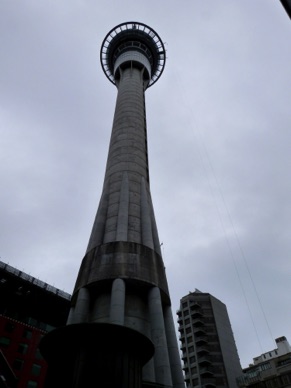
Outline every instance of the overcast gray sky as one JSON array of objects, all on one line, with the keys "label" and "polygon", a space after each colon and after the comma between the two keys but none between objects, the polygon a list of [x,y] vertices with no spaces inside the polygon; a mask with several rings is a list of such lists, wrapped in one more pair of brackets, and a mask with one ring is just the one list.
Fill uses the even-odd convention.
[{"label": "overcast gray sky", "polygon": [[167,54],[166,68],[160,80],[146,92],[151,189],[173,305],[173,313],[178,309],[180,298],[196,288],[212,294],[227,305],[242,365],[246,367],[253,357],[276,347],[272,339],[285,335],[291,343],[291,259],[291,183],[290,179],[291,105],[291,23],[279,0],[157,0],[153,1],[33,0],[20,1],[2,0],[0,4],[0,127],[1,131],[0,252],[1,260],[68,292],[72,291],[79,267],[86,248],[101,193],[117,89],[105,78],[99,63],[99,50],[103,39],[109,30],[119,23],[132,20],[142,22],[156,30],[165,43]]}]

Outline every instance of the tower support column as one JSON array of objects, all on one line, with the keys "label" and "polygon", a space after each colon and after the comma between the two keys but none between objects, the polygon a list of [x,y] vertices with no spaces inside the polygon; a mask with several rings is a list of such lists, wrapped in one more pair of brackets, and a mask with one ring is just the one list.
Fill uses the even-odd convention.
[{"label": "tower support column", "polygon": [[155,364],[155,368],[156,382],[162,384],[166,387],[172,387],[172,383],[170,365],[166,339],[163,312],[160,291],[158,287],[153,287],[149,292],[148,300],[149,306],[149,310],[151,325],[151,338],[155,347],[155,356],[154,360]]},{"label": "tower support column", "polygon": [[71,308],[67,322],[67,324],[74,324],[86,321],[88,317],[90,300],[90,296],[89,291],[87,288],[83,287],[79,290],[77,297],[77,301],[75,307]]},{"label": "tower support column", "polygon": [[118,324],[122,325],[124,324],[124,320],[125,298],[125,282],[121,279],[115,279],[112,285],[111,299],[110,310],[110,322],[114,324]]},{"label": "tower support column", "polygon": [[184,388],[185,386],[183,376],[181,373],[181,360],[179,356],[179,351],[177,343],[176,333],[172,314],[171,307],[167,305],[164,309],[165,328],[167,340],[169,355],[171,370],[172,380],[174,388]]}]

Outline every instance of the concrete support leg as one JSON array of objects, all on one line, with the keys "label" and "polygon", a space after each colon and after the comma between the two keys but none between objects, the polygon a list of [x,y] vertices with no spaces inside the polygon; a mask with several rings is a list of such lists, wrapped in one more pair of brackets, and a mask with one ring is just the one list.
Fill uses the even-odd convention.
[{"label": "concrete support leg", "polygon": [[172,383],[170,366],[165,329],[163,313],[160,291],[158,287],[153,287],[149,292],[149,311],[151,327],[151,338],[154,344],[155,348],[155,352],[154,359],[155,369],[156,383],[162,384],[168,387],[172,387]]},{"label": "concrete support leg", "polygon": [[173,388],[185,388],[185,385],[182,370],[181,360],[179,356],[179,351],[178,347],[176,333],[172,313],[170,306],[166,306],[164,310],[164,316],[166,333],[169,355],[170,363],[172,376]]},{"label": "concrete support leg", "polygon": [[145,381],[154,383],[156,381],[155,376],[155,369],[154,360],[153,358],[143,367],[142,374],[142,380]]},{"label": "concrete support leg", "polygon": [[73,307],[71,307],[69,313],[66,324],[68,325],[73,323],[74,316],[74,312],[75,308]]},{"label": "concrete support leg", "polygon": [[125,299],[125,282],[121,279],[115,279],[112,285],[111,297],[110,308],[110,323],[112,323],[122,325],[124,324]]},{"label": "concrete support leg", "polygon": [[88,321],[89,306],[90,302],[90,297],[88,289],[83,287],[79,290],[76,304],[74,308],[71,308],[68,319],[67,324],[69,324],[84,323]]}]

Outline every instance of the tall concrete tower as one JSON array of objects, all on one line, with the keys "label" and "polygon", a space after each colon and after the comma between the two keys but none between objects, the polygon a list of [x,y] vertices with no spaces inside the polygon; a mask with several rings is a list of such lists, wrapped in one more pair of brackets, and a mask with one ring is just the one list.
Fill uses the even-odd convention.
[{"label": "tall concrete tower", "polygon": [[129,22],[118,25],[109,32],[102,43],[100,57],[103,70],[108,79],[117,87],[118,91],[102,195],[85,256],[82,262],[72,298],[72,306],[66,327],[50,333],[42,342],[42,351],[49,363],[48,386],[55,387],[62,374],[63,384],[69,381],[68,387],[106,387],[168,387],[183,388],[184,384],[180,359],[171,309],[171,304],[151,197],[149,180],[145,102],[145,90],[156,82],[163,72],[165,63],[165,48],[159,36],[153,29],[142,23]]}]

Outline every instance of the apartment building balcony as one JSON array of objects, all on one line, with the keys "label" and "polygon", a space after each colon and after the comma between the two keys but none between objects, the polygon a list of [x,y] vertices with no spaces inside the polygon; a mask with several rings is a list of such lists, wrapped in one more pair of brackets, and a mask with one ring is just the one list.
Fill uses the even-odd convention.
[{"label": "apartment building balcony", "polygon": [[186,344],[185,343],[180,345],[180,350],[183,352],[187,351],[186,350]]},{"label": "apartment building balcony", "polygon": [[192,310],[201,309],[201,304],[200,304],[197,302],[192,302],[194,303],[190,303],[190,309]]},{"label": "apartment building balcony", "polygon": [[204,322],[202,318],[200,317],[193,318],[192,316],[192,323],[194,327],[199,327],[204,326]]},{"label": "apartment building balcony", "polygon": [[203,317],[203,313],[199,310],[194,310],[196,311],[192,311],[190,312],[192,319],[200,318]]},{"label": "apartment building balcony", "polygon": [[207,376],[208,378],[213,376],[214,374],[211,369],[211,367],[207,366],[203,367],[200,367],[199,372],[201,376],[206,378]]},{"label": "apartment building balcony", "polygon": [[182,330],[178,330],[180,331],[179,340],[183,340],[181,339],[185,338],[185,334],[183,330],[182,332],[183,329],[180,329]]},{"label": "apartment building balcony", "polygon": [[201,387],[205,388],[209,388],[216,387],[216,382],[215,378],[202,378],[201,381]]},{"label": "apartment building balcony", "polygon": [[204,356],[200,357],[199,357],[198,361],[199,365],[204,366],[208,366],[212,364],[211,358],[207,355]]},{"label": "apartment building balcony", "polygon": [[202,356],[210,353],[209,352],[209,351],[206,344],[204,346],[202,345],[203,346],[198,346],[196,347],[196,351],[197,355]]},{"label": "apartment building balcony", "polygon": [[205,336],[201,336],[195,337],[195,339],[196,345],[200,347],[201,346],[203,346],[208,344],[208,339],[206,335]]},{"label": "apartment building balcony", "polygon": [[196,337],[205,336],[207,335],[206,331],[202,328],[204,327],[193,327],[193,331]]}]

